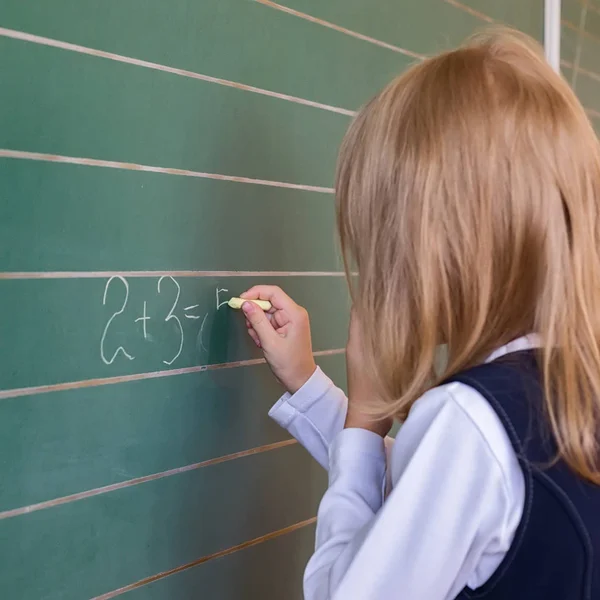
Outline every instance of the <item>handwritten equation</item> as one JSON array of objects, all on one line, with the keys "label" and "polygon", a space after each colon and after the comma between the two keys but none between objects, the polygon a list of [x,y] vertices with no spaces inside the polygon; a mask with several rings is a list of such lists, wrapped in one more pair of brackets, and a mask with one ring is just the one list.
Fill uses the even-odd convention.
[{"label": "handwritten equation", "polygon": [[[193,304],[185,307],[180,306],[181,286],[173,276],[161,276],[157,281],[155,297],[146,299],[137,308],[140,314],[134,318],[126,317],[124,313],[137,309],[129,305],[129,284],[126,278],[118,274],[107,279],[102,299],[102,305],[106,307],[110,297],[112,305],[117,308],[109,317],[104,327],[100,341],[100,359],[107,365],[113,364],[119,357],[132,362],[136,357],[122,345],[111,344],[111,333],[114,329],[123,327],[123,320],[134,324],[141,323],[141,334],[144,341],[153,341],[151,333],[156,320],[172,325],[176,336],[174,343],[176,350],[171,354],[162,358],[162,362],[168,366],[173,365],[182,354],[185,341],[185,335],[182,319],[199,322],[199,329],[196,337],[201,348],[207,352],[203,336],[206,323],[212,309],[208,311],[201,310],[200,304]],[[159,317],[148,316],[148,303],[169,297],[169,308]],[[229,290],[217,287],[215,291],[215,303],[214,310],[218,310],[227,303],[229,296],[221,300],[221,294],[226,294]]]}]

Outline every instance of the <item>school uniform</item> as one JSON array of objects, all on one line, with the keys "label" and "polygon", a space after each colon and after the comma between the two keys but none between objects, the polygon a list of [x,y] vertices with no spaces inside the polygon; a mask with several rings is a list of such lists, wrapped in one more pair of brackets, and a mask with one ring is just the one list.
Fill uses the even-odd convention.
[{"label": "school uniform", "polygon": [[452,378],[416,401],[395,440],[361,429],[343,429],[347,405],[345,394],[319,369],[295,395],[284,394],[268,414],[293,435],[329,472],[329,487],[320,504],[317,523],[316,550],[307,567],[304,582],[305,600],[449,600],[475,598],[479,600],[600,600],[600,487],[585,483],[561,462],[549,466],[557,451],[543,422],[543,401],[533,350],[539,343],[534,335],[517,339],[493,353],[483,365]]}]

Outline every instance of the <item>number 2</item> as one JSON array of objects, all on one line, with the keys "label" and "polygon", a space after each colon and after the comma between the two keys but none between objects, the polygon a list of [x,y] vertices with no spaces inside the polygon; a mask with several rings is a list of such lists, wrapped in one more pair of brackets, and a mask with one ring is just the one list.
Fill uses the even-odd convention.
[{"label": "number 2", "polygon": [[112,315],[105,326],[100,343],[100,352],[103,362],[107,365],[112,364],[120,351],[128,360],[132,360],[135,358],[125,350],[123,346],[119,346],[109,360],[107,360],[104,350],[105,339],[109,328],[112,322],[116,317],[124,312],[128,300],[129,292],[129,288],[126,279],[121,276],[112,276],[107,282],[105,288],[103,298],[103,305],[106,305],[107,293],[111,283],[115,279],[121,280],[125,288],[125,297],[121,308]]},{"label": "number 2", "polygon": [[[184,336],[182,325],[180,320],[177,316],[173,314],[176,308],[180,295],[180,287],[177,281],[171,276],[168,277],[175,285],[177,289],[177,293],[176,298],[165,320],[165,323],[175,319],[180,332],[180,342],[179,349],[175,356],[169,361],[163,360],[163,364],[170,365],[180,356],[183,348]],[[157,291],[160,295],[161,289],[161,283],[167,276],[162,276],[158,281]]]}]

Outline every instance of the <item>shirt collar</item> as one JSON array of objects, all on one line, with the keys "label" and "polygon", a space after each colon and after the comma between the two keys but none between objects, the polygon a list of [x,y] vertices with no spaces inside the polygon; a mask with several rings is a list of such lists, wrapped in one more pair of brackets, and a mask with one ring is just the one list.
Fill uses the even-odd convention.
[{"label": "shirt collar", "polygon": [[499,348],[489,355],[485,362],[488,363],[493,361],[507,354],[541,347],[541,341],[538,334],[530,334],[518,338]]}]

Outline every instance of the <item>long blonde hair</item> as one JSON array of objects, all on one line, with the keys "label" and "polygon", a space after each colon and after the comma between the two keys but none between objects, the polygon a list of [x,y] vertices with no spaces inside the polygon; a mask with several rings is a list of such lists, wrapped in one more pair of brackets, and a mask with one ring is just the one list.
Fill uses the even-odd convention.
[{"label": "long blonde hair", "polygon": [[[545,392],[546,412],[562,458],[582,477],[600,484],[599,434],[600,425],[600,145],[585,111],[565,81],[547,64],[537,43],[521,34],[504,30],[479,34],[462,47],[422,61],[397,78],[360,111],[347,132],[340,152],[336,182],[338,227],[355,309],[361,322],[365,359],[378,386],[377,414],[405,418],[413,402],[429,388],[452,374],[484,361],[489,352],[519,336],[536,332],[542,341],[539,358]],[[447,367],[436,375],[436,347],[447,344]],[[349,271],[358,268],[358,277],[353,279]]]}]

